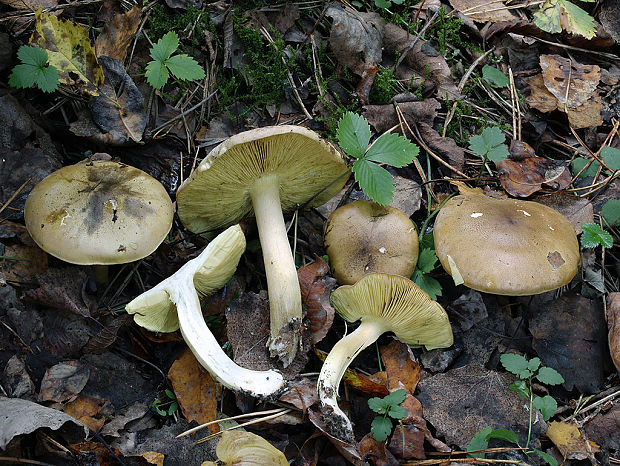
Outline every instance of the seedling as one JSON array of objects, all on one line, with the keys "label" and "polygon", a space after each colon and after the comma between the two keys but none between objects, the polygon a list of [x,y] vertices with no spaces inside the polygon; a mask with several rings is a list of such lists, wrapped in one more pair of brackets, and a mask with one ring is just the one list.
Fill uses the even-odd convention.
[{"label": "seedling", "polygon": [[483,130],[482,135],[477,135],[469,137],[469,149],[479,156],[483,159],[484,165],[489,160],[496,163],[502,161],[510,155],[507,146],[504,144],[505,140],[505,136],[502,132],[499,127],[488,127]]},{"label": "seedling", "polygon": [[179,39],[177,35],[174,31],[170,31],[161,38],[150,50],[150,56],[154,59],[147,64],[145,74],[147,81],[153,88],[158,89],[162,88],[167,82],[171,73],[176,79],[186,80],[192,80],[201,79],[205,77],[204,69],[197,63],[195,59],[186,54],[171,55],[179,48]]},{"label": "seedling", "polygon": [[156,397],[155,399],[150,405],[161,417],[171,416],[178,410],[179,406],[178,402],[175,395],[173,391],[167,388],[165,391],[166,398],[162,399]]},{"label": "seedling", "polygon": [[393,5],[391,4],[399,5],[403,4],[405,0],[374,0],[374,2],[376,7],[385,9],[389,8]]},{"label": "seedling", "polygon": [[9,81],[10,86],[18,88],[28,88],[35,84],[44,92],[49,93],[54,91],[58,88],[59,82],[59,77],[58,70],[52,65],[48,65],[48,52],[39,47],[22,45],[18,50],[17,54],[22,63],[15,66],[10,74]]},{"label": "seedling", "polygon": [[597,223],[588,222],[581,225],[583,232],[580,239],[581,245],[584,248],[594,248],[600,245],[606,248],[610,248],[613,247],[613,238],[610,233],[602,229]]},{"label": "seedling", "polygon": [[438,260],[435,252],[432,233],[423,236],[420,242],[420,250],[417,265],[410,279],[427,293],[435,301],[438,296],[442,296],[442,286],[437,280],[429,275],[437,266]]},{"label": "seedling", "polygon": [[353,164],[352,169],[356,180],[364,193],[374,201],[382,205],[388,205],[393,198],[394,182],[390,173],[384,168],[378,165],[382,163],[398,168],[408,165],[416,158],[419,152],[419,148],[404,137],[391,133],[386,133],[377,138],[369,148],[371,130],[368,121],[362,116],[348,111],[338,122],[337,137],[340,147],[351,156],[357,159]]},{"label": "seedling", "polygon": [[408,416],[408,411],[400,405],[406,399],[406,391],[403,389],[399,389],[382,398],[375,397],[368,399],[368,405],[371,410],[379,414],[372,422],[371,427],[371,431],[374,438],[379,442],[385,441],[392,431],[393,428],[392,419],[400,420]]}]

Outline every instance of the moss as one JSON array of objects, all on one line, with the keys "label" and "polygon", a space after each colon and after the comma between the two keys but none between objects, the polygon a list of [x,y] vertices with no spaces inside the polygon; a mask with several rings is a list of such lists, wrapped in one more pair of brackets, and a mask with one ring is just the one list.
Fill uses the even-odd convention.
[{"label": "moss", "polygon": [[[174,11],[162,4],[156,4],[153,8],[148,20],[147,25],[151,40],[155,41],[161,38],[169,31],[175,31],[181,39],[180,49],[185,52],[189,51],[187,46],[195,48],[201,47],[204,43],[204,31],[209,30],[215,33],[215,28],[208,15],[205,11],[197,9],[191,6],[184,12],[180,12]],[[192,30],[192,34],[187,34],[190,29]]]},{"label": "moss", "polygon": [[397,94],[403,91],[403,87],[396,79],[391,69],[387,67],[379,66],[379,69],[375,77],[369,96],[370,103],[383,104],[387,104]]}]

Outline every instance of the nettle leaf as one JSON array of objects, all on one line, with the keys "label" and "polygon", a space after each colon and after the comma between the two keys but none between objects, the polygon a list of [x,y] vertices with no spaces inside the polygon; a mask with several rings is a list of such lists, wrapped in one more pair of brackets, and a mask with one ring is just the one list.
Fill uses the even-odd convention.
[{"label": "nettle leaf", "polygon": [[364,159],[359,159],[351,166],[356,180],[363,191],[367,195],[375,202],[382,205],[388,205],[393,197],[394,183],[392,176],[387,170],[374,163]]},{"label": "nettle leaf", "polygon": [[613,238],[608,232],[603,230],[597,223],[587,222],[581,225],[583,232],[580,239],[582,247],[587,248],[593,248],[600,245],[606,248],[610,248],[613,247]]},{"label": "nettle leaf", "polygon": [[606,202],[601,209],[601,214],[605,221],[611,226],[620,226],[620,200],[616,199],[613,199]]},{"label": "nettle leaf", "polygon": [[436,300],[438,296],[442,296],[442,287],[440,283],[434,278],[428,275],[423,273],[420,269],[416,268],[411,278],[411,280],[431,297],[431,299]]},{"label": "nettle leaf", "polygon": [[155,89],[160,89],[165,85],[169,78],[169,73],[166,67],[163,62],[157,61],[150,61],[146,67],[146,71],[145,76],[148,84],[152,86]]},{"label": "nettle leaf", "polygon": [[392,421],[388,418],[382,416],[378,416],[371,422],[371,432],[374,438],[379,442],[385,441],[391,432],[392,428]]},{"label": "nettle leaf", "polygon": [[418,156],[419,148],[407,139],[399,135],[391,133],[385,133],[377,139],[367,151],[364,158],[375,162],[387,164],[397,168],[403,167],[411,163]]},{"label": "nettle leaf", "polygon": [[197,63],[195,59],[186,54],[179,54],[166,59],[165,64],[171,73],[177,78],[183,80],[190,80],[203,79],[205,76],[205,70]]},{"label": "nettle leaf", "polygon": [[522,372],[528,368],[528,360],[523,356],[518,354],[512,353],[505,353],[500,356],[500,360],[505,369],[514,374],[518,375]]},{"label": "nettle leaf", "polygon": [[538,373],[535,378],[539,381],[545,384],[550,385],[557,385],[561,384],[565,381],[560,373],[554,369],[549,367],[544,366],[539,369]]},{"label": "nettle leaf", "polygon": [[400,406],[392,406],[389,410],[388,414],[391,418],[396,419],[402,419],[408,416],[408,412],[404,407]]},{"label": "nettle leaf", "polygon": [[395,406],[399,405],[405,400],[406,396],[406,390],[404,389],[397,389],[388,395],[383,398],[384,401],[391,406]]},{"label": "nettle leaf", "polygon": [[555,413],[557,409],[557,403],[553,397],[547,395],[543,397],[536,396],[533,400],[533,404],[541,413],[545,421],[549,420]]},{"label": "nettle leaf", "polygon": [[484,80],[494,87],[501,88],[507,87],[509,84],[509,79],[503,72],[496,68],[489,65],[484,65],[482,69],[482,75]]},{"label": "nettle leaf", "polygon": [[383,398],[375,397],[368,399],[368,405],[371,410],[377,413],[381,414],[385,414],[389,405]]},{"label": "nettle leaf", "polygon": [[600,151],[600,155],[603,160],[605,164],[609,169],[614,171],[616,170],[620,170],[620,150],[612,147],[607,146]]},{"label": "nettle leaf", "polygon": [[363,116],[350,112],[346,112],[338,122],[337,135],[338,142],[342,149],[350,155],[359,159],[364,155],[370,141],[371,133],[370,126],[367,121]]},{"label": "nettle leaf", "polygon": [[436,264],[438,260],[436,253],[434,249],[427,248],[421,250],[419,255],[417,264],[416,265],[419,270],[424,273],[428,273],[434,270]]},{"label": "nettle leaf", "polygon": [[154,60],[162,63],[170,57],[178,48],[179,44],[179,40],[178,36],[175,31],[170,31],[157,41],[153,46],[150,51],[150,55]]}]

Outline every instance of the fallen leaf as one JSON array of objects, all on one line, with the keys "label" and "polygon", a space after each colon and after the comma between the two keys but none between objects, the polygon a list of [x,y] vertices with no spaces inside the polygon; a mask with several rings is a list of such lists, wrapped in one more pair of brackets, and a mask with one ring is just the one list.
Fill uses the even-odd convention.
[{"label": "fallen leaf", "polygon": [[460,171],[463,171],[465,162],[465,153],[463,148],[457,145],[453,139],[448,137],[443,137],[429,124],[422,121],[418,121],[417,124],[420,136],[433,152],[445,160],[453,167]]},{"label": "fallen leaf", "polygon": [[361,465],[361,458],[354,444],[347,443],[335,437],[329,433],[329,430],[323,421],[323,417],[320,411],[314,407],[308,410],[308,417],[312,424],[322,432],[346,460],[355,465]]},{"label": "fallen leaf", "polygon": [[546,435],[558,449],[565,459],[580,460],[584,460],[588,458],[594,459],[593,454],[599,451],[599,447],[595,442],[585,440],[576,424],[553,421],[549,423]]},{"label": "fallen leaf", "polygon": [[58,410],[46,407],[30,401],[16,398],[12,398],[0,397],[0,449],[5,450],[9,442],[14,438],[20,435],[32,433],[40,428],[48,428],[55,431],[62,428],[74,438],[85,438],[89,433],[88,428],[75,419],[64,413]]},{"label": "fallen leaf", "polygon": [[[115,466],[122,462],[121,458],[125,458],[121,451],[119,449],[111,447],[100,442],[92,441],[85,441],[83,442],[69,445],[70,450],[76,458],[81,459],[80,463],[85,463],[89,461],[96,461],[97,466]],[[148,466],[150,463],[144,458],[140,456],[136,456],[134,461],[130,464],[138,466]]]},{"label": "fallen leaf", "polygon": [[59,363],[53,366],[47,370],[41,382],[41,386],[39,396],[39,401],[55,401],[60,403],[75,399],[85,386],[90,376],[90,368],[76,360]]},{"label": "fallen leaf", "polygon": [[426,422],[423,417],[423,409],[421,404],[412,394],[408,394],[401,405],[407,410],[408,416],[402,419],[395,428],[389,444],[389,449],[398,460],[417,459],[425,459],[424,442],[426,438],[433,438],[427,427]]},{"label": "fallen leaf", "polygon": [[127,49],[131,42],[141,22],[141,8],[135,5],[132,9],[122,14],[116,14],[108,21],[104,22],[103,30],[96,39],[95,44],[95,50],[97,57],[105,56],[119,60],[120,62],[124,62],[127,53]]},{"label": "fallen leaf", "polygon": [[87,344],[83,348],[83,353],[91,353],[100,354],[107,350],[116,340],[118,331],[123,327],[129,325],[133,322],[133,317],[129,314],[125,313],[114,317],[111,322],[108,323],[89,339]]},{"label": "fallen leaf", "polygon": [[558,107],[558,102],[556,97],[549,91],[545,85],[544,79],[542,74],[537,74],[525,80],[525,81],[529,86],[529,94],[524,101],[530,106],[538,110],[543,113],[548,113],[554,110]]},{"label": "fallen leaf", "polygon": [[39,9],[45,9],[56,6],[58,4],[56,0],[0,0],[0,3],[4,4],[8,6],[17,10],[23,10],[36,11]]},{"label": "fallen leaf", "polygon": [[369,101],[369,95],[379,68],[378,66],[372,66],[367,69],[362,73],[361,78],[356,88],[356,94],[359,100],[362,105],[367,105]]},{"label": "fallen leaf", "polygon": [[450,3],[453,8],[468,17],[477,22],[485,22],[489,21],[493,22],[506,21],[510,21],[518,19],[518,16],[511,12],[501,0],[487,1],[489,0],[450,0]]},{"label": "fallen leaf", "polygon": [[[201,424],[217,419],[217,407],[219,391],[219,386],[207,371],[202,368],[191,351],[187,348],[178,360],[173,363],[168,373],[169,378],[183,414],[188,422],[195,421]],[[207,427],[211,433],[219,432],[219,424],[215,423]]]},{"label": "fallen leaf", "polygon": [[599,94],[595,94],[585,103],[575,108],[569,107],[567,113],[570,125],[575,129],[579,129],[599,126],[604,122],[601,115],[602,107],[602,100]]},{"label": "fallen leaf", "polygon": [[60,84],[76,85],[84,92],[95,96],[99,93],[98,88],[104,81],[104,71],[98,63],[90,42],[87,29],[81,25],[65,20],[61,20],[38,9],[35,14],[35,31],[32,36],[30,42],[48,51],[49,63],[58,69]]},{"label": "fallen leaf", "polygon": [[157,466],[164,466],[165,455],[161,453],[153,451],[146,451],[134,456],[140,456],[147,460],[149,464]]},{"label": "fallen leaf", "polygon": [[329,271],[329,267],[327,263],[317,256],[314,262],[298,269],[298,277],[300,285],[302,302],[309,324],[310,331],[312,335],[312,342],[315,344],[321,341],[325,336],[331,327],[334,318],[335,312],[333,308],[330,304],[329,297],[331,292],[336,285],[336,280],[328,275]]},{"label": "fallen leaf", "polygon": [[599,20],[607,33],[609,33],[616,43],[620,43],[620,4],[617,2],[606,2],[601,5],[599,12]]},{"label": "fallen leaf", "polygon": [[585,65],[563,57],[558,55],[548,55],[540,54],[540,60],[545,86],[557,99],[561,108],[566,107],[576,108],[589,100],[593,94],[600,80],[601,73],[599,65]]},{"label": "fallen leaf", "polygon": [[102,414],[107,404],[109,404],[108,400],[93,397],[81,394],[73,401],[66,403],[63,410],[67,414],[81,422],[93,431],[98,432],[102,428],[105,423],[106,419]]},{"label": "fallen leaf", "polygon": [[607,314],[608,336],[608,341],[610,354],[616,368],[620,373],[620,292],[608,293],[606,310]]},{"label": "fallen leaf", "polygon": [[410,347],[398,340],[394,340],[388,344],[380,347],[380,352],[381,356],[387,376],[387,389],[391,391],[401,388],[405,388],[409,393],[413,394],[421,377],[420,365],[416,360]]},{"label": "fallen leaf", "polygon": [[0,271],[5,275],[5,279],[12,282],[27,284],[35,281],[35,276],[46,271],[48,264],[48,255],[37,246],[33,246],[17,243],[5,247],[2,260],[0,258]]},{"label": "fallen leaf", "polygon": [[293,381],[289,384],[286,391],[280,396],[279,401],[293,405],[304,413],[313,405],[318,401],[318,394],[316,388],[316,383],[311,382],[309,379],[304,377]]},{"label": "fallen leaf", "polygon": [[587,198],[580,198],[566,192],[558,192],[536,198],[536,202],[546,205],[560,212],[573,226],[577,235],[581,234],[581,224],[588,222],[593,222],[594,209],[592,203]]},{"label": "fallen leaf", "polygon": [[[430,98],[417,102],[404,102],[398,103],[398,107],[402,112],[406,120],[411,127],[415,124],[423,122],[429,125],[432,125],[439,109],[441,108],[441,104],[435,99]],[[387,104],[385,105],[365,105],[363,108],[363,115],[376,130],[379,134],[399,124],[399,120],[395,108],[394,104]]]},{"label": "fallen leaf", "polygon": [[100,433],[102,435],[112,437],[120,437],[121,435],[120,431],[129,423],[135,420],[142,418],[150,410],[147,404],[143,402],[137,402],[121,410],[115,411],[115,416],[111,421],[104,425]]},{"label": "fallen leaf", "polygon": [[85,303],[86,295],[82,293],[88,277],[86,272],[83,267],[73,266],[63,268],[50,268],[36,276],[38,287],[25,291],[24,296],[27,301],[37,303],[51,308],[63,310],[86,317],[90,316],[90,307],[93,303]]},{"label": "fallen leaf", "polygon": [[400,463],[387,448],[386,442],[379,442],[370,434],[366,434],[360,441],[357,447],[359,455],[364,459],[365,464],[369,464],[381,466],[398,466]]},{"label": "fallen leaf", "polygon": [[620,447],[620,404],[615,399],[612,405],[603,405],[603,409],[587,422],[584,427],[588,438],[596,442],[603,449],[609,451],[617,451]]},{"label": "fallen leaf", "polygon": [[23,361],[15,353],[7,362],[2,375],[2,381],[3,387],[7,392],[9,397],[20,398],[30,398],[34,393],[35,387]]}]

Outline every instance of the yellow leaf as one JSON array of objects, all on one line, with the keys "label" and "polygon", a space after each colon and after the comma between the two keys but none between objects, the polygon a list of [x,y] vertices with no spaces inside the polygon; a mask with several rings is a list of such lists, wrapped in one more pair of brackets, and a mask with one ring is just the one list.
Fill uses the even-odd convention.
[{"label": "yellow leaf", "polygon": [[562,454],[564,458],[571,459],[582,460],[587,458],[594,453],[598,452],[600,448],[596,443],[589,441],[589,446],[586,442],[586,440],[582,435],[577,426],[573,423],[567,423],[554,421],[549,424],[548,429],[546,434]]},{"label": "yellow leaf", "polygon": [[164,461],[165,455],[161,453],[153,451],[146,451],[134,456],[140,456],[144,458],[150,464],[157,466],[164,466]]},{"label": "yellow leaf", "polygon": [[99,94],[98,88],[104,81],[103,69],[98,63],[88,37],[87,28],[73,22],[59,19],[55,16],[44,13],[39,8],[35,15],[36,21],[35,30],[29,42],[46,50],[49,57],[49,64],[55,66],[59,73],[59,81],[64,84],[76,85],[84,92],[95,96]]}]

